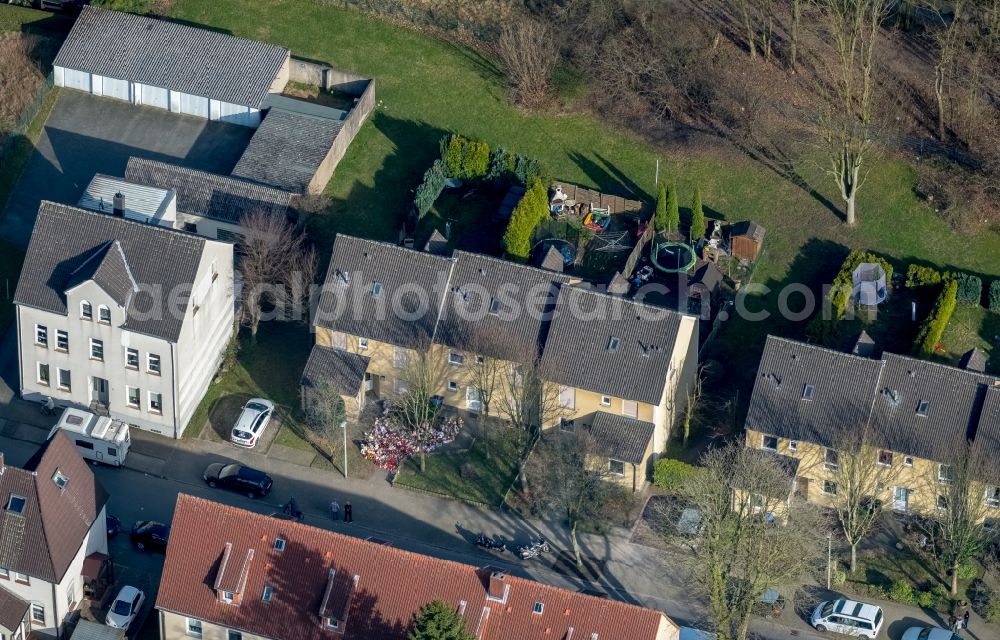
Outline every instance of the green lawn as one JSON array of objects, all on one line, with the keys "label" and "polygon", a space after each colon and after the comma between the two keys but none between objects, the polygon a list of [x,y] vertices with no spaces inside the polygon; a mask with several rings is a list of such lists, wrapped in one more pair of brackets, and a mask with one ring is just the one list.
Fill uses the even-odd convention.
[{"label": "green lawn", "polygon": [[[900,265],[912,259],[994,275],[1000,273],[1000,234],[995,229],[960,238],[913,196],[914,171],[903,163],[883,159],[871,172],[858,198],[859,225],[848,229],[824,201],[839,207],[838,197],[816,161],[797,168],[808,185],[805,189],[739,152],[695,154],[674,149],[654,147],[588,114],[527,114],[509,105],[495,64],[474,51],[357,12],[303,0],[246,3],[238,0],[178,0],[171,9],[174,17],[289,46],[297,56],[330,62],[335,67],[376,77],[378,106],[351,146],[328,187],[333,212],[316,220],[315,235],[325,249],[337,231],[390,240],[410,207],[412,191],[437,153],[440,135],[453,131],[538,158],[555,177],[608,191],[645,197],[654,192],[654,161],[661,158],[663,174],[677,181],[682,205],[688,204],[694,184],[700,185],[708,214],[730,220],[752,218],[767,227],[766,253],[754,280],[774,289],[793,281],[814,286],[832,277],[849,248],[867,248],[884,254]],[[766,333],[800,336],[805,323],[779,320],[764,322],[731,321],[713,354],[749,383]],[[774,312],[777,295],[750,301]]]},{"label": "green lawn", "polygon": [[508,431],[494,433],[492,446],[481,438],[476,438],[467,450],[450,446],[427,456],[425,472],[420,472],[418,456],[408,459],[400,468],[394,481],[394,485],[414,488],[463,500],[495,506],[501,505],[507,491],[515,479],[521,457],[524,453],[526,443],[521,434]]},{"label": "green lawn", "polygon": [[957,363],[963,354],[972,349],[977,347],[985,352],[988,358],[987,371],[1000,376],[1000,348],[996,347],[1000,339],[1000,314],[994,313],[982,307],[960,304],[956,309],[944,333],[941,343],[946,353],[942,356],[951,363]]},{"label": "green lawn", "polygon": [[5,4],[0,7],[0,31],[15,32],[25,32],[44,33],[49,36],[55,33],[65,33],[72,27],[73,21],[71,17],[33,9]]}]

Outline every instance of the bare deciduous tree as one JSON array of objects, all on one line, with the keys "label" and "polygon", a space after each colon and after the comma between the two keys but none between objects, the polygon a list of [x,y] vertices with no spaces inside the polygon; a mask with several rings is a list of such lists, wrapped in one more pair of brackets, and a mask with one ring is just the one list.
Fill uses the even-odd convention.
[{"label": "bare deciduous tree", "polygon": [[559,58],[558,39],[544,23],[528,19],[521,19],[505,23],[496,45],[496,53],[503,64],[514,102],[528,108],[537,107],[544,102],[548,94],[552,74]]},{"label": "bare deciduous tree", "polygon": [[792,492],[792,477],[777,456],[732,443],[709,451],[701,458],[702,472],[694,475],[682,486],[682,494],[690,508],[696,509],[701,516],[696,536],[697,552],[690,556],[693,579],[708,597],[719,640],[745,640],[753,606],[768,588],[794,578],[815,564],[825,548],[828,525],[813,505],[788,498]]},{"label": "bare deciduous tree", "polygon": [[476,355],[467,359],[465,368],[469,386],[475,390],[480,406],[478,424],[482,435],[488,444],[485,449],[486,459],[490,458],[491,441],[490,423],[495,407],[495,402],[498,396],[504,389],[504,376],[510,365],[502,360],[488,356]]},{"label": "bare deciduous tree", "polygon": [[934,92],[937,106],[938,136],[940,141],[946,142],[946,107],[950,90],[949,81],[955,72],[955,64],[962,41],[961,34],[966,31],[967,16],[970,0],[951,0],[951,17],[946,17],[938,2],[926,2],[927,6],[936,16],[941,25],[933,34],[937,47],[934,69]]},{"label": "bare deciduous tree", "polygon": [[403,426],[411,432],[419,449],[420,471],[424,472],[426,468],[426,445],[441,421],[440,406],[433,401],[447,379],[447,363],[436,351],[411,354],[400,376],[405,388],[394,399],[396,413]]},{"label": "bare deciduous tree", "polygon": [[792,13],[789,37],[790,59],[790,67],[793,73],[797,71],[798,61],[798,50],[803,8],[807,0],[791,0],[791,7]]},{"label": "bare deciduous tree", "polygon": [[237,248],[239,256],[239,268],[242,278],[242,299],[243,321],[249,326],[252,339],[255,340],[262,313],[262,304],[266,302],[277,305],[291,304],[293,310],[305,317],[308,305],[306,300],[315,274],[315,252],[304,235],[299,231],[284,217],[256,211],[245,216],[240,223],[243,229]]},{"label": "bare deciduous tree", "polygon": [[856,221],[856,199],[865,177],[862,173],[872,149],[874,132],[873,121],[876,104],[875,94],[879,80],[876,53],[881,35],[881,26],[888,9],[887,0],[816,0],[822,28],[833,45],[835,53],[834,65],[828,64],[822,56],[816,56],[824,73],[820,88],[826,99],[820,120],[829,160],[827,172],[835,182],[846,207],[846,223],[852,226]]}]

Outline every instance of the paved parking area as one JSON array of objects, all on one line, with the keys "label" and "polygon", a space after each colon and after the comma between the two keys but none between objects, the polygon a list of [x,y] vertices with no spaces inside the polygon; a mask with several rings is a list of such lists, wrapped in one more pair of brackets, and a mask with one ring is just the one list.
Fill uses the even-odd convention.
[{"label": "paved parking area", "polygon": [[202,170],[228,174],[241,156],[253,133],[251,128],[171,113],[156,108],[135,106],[113,99],[97,97],[70,89],[62,89],[37,145],[9,200],[0,227],[0,236],[23,247],[29,240],[40,201],[44,199],[74,205],[96,172],[121,177],[129,157],[134,155],[175,163]]}]

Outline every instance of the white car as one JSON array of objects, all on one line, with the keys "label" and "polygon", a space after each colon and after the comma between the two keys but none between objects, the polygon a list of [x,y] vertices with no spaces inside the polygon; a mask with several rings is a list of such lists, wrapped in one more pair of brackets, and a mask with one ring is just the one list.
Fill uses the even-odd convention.
[{"label": "white car", "polygon": [[900,640],[961,640],[961,637],[946,629],[929,627],[911,627],[905,631]]},{"label": "white car", "polygon": [[124,586],[113,602],[106,616],[106,625],[110,627],[127,630],[141,610],[145,600],[144,593],[135,587],[129,586]]},{"label": "white car", "polygon": [[818,631],[822,632],[827,630],[846,635],[861,636],[874,639],[878,636],[884,621],[884,617],[881,608],[875,605],[844,599],[823,602],[816,607],[810,619],[811,625]]},{"label": "white car", "polygon": [[231,432],[231,442],[240,446],[251,448],[256,445],[269,422],[274,411],[274,405],[271,401],[260,398],[253,398],[248,401],[243,408]]}]

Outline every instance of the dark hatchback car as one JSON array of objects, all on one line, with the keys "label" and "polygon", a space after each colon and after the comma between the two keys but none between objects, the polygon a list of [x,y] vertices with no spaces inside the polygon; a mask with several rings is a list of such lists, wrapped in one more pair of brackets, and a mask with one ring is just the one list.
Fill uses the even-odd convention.
[{"label": "dark hatchback car", "polygon": [[139,521],[134,524],[130,533],[130,540],[134,548],[141,550],[147,549],[165,552],[169,535],[169,527],[162,523],[154,521]]},{"label": "dark hatchback car", "polygon": [[252,498],[267,496],[271,490],[273,482],[270,476],[258,470],[237,463],[227,464],[218,462],[209,465],[202,476],[210,487],[220,487],[244,494]]}]

